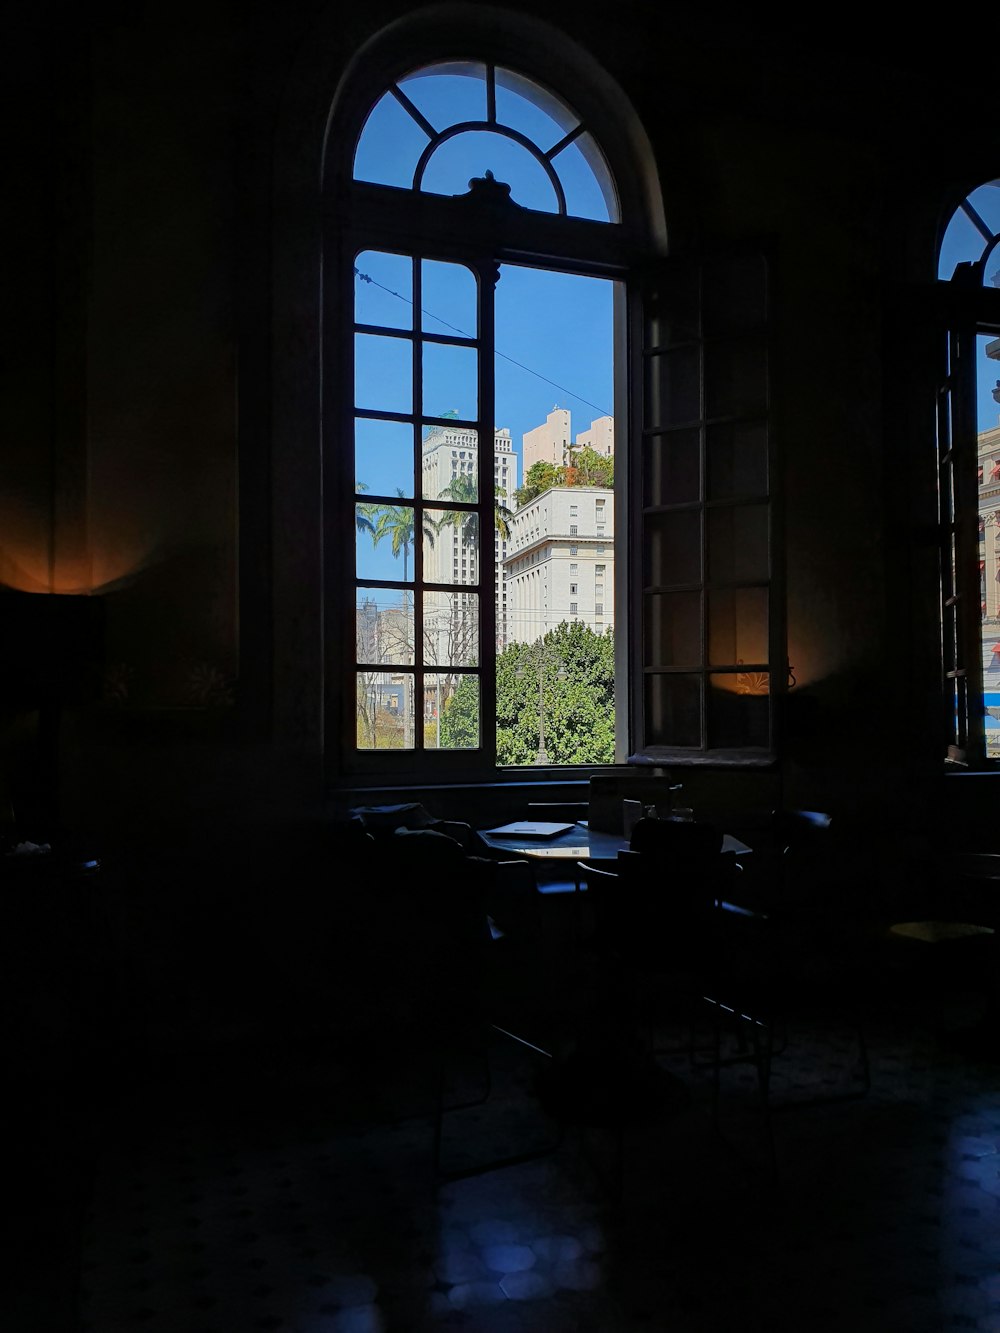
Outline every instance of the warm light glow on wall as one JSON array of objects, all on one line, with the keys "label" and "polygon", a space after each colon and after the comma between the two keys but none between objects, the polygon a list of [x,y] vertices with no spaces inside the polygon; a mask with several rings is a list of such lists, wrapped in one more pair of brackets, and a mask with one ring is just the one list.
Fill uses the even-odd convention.
[{"label": "warm light glow on wall", "polygon": [[64,595],[99,594],[121,585],[133,577],[149,562],[150,548],[141,550],[106,552],[96,548],[89,558],[61,559],[53,570],[49,552],[41,549],[8,546],[0,547],[0,585],[20,592]]}]

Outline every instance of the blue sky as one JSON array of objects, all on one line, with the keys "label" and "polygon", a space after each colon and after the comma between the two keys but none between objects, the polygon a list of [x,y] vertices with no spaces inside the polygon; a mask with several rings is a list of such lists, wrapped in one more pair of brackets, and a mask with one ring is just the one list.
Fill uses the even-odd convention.
[{"label": "blue sky", "polygon": [[[570,410],[574,437],[599,416],[613,413],[612,282],[504,264],[496,289],[496,427],[508,427],[520,461],[522,434],[542,423],[554,406]],[[412,262],[407,257],[369,251],[358,255],[355,280],[357,321],[405,330],[476,335],[476,287],[473,272],[457,264],[423,260],[421,312],[413,312]],[[496,178],[511,185],[512,197],[525,207],[554,212],[556,199],[545,173],[523,147],[492,133],[467,132],[445,142],[429,161],[424,187],[444,194],[465,193],[470,179],[491,170]],[[354,171],[360,178],[407,187],[427,136],[395,99],[386,96],[375,108],[361,137]],[[411,345],[408,340],[359,336],[356,342],[356,399],[358,406],[407,412],[413,405]],[[361,421],[356,434],[356,478],[376,494],[412,491],[410,441],[405,426]],[[424,401],[426,413],[476,417],[476,352],[469,348],[424,344]],[[477,120],[485,114],[484,84],[466,76],[414,78],[402,84],[406,93],[434,128],[443,128],[459,117]],[[497,87],[497,116],[529,136],[544,150],[558,142],[574,120],[554,107],[563,125],[509,88]],[[554,157],[571,212],[605,221],[609,214],[593,173],[575,146]],[[385,543],[374,552],[364,536],[358,542],[359,572],[366,577],[401,578],[401,562],[394,562]]]}]

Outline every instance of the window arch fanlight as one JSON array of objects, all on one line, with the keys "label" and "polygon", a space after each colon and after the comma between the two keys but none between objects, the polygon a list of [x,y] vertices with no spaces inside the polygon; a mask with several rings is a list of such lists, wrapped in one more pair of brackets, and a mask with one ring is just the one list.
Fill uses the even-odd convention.
[{"label": "window arch fanlight", "polygon": [[978,186],[962,198],[944,227],[938,257],[938,280],[948,284],[937,414],[938,484],[941,563],[944,728],[950,759],[975,767],[994,767],[1000,759],[1000,522],[1000,178]]},{"label": "window arch fanlight", "polygon": [[[648,144],[625,98],[595,61],[545,24],[487,7],[446,6],[409,16],[361,51],[333,100],[323,171],[324,473],[328,749],[359,782],[491,779],[527,766],[590,767],[642,751],[652,757],[771,749],[771,670],[779,624],[771,609],[766,267],[757,255],[689,263],[664,257],[663,206]],[[544,406],[521,410],[507,384],[511,364],[546,385]],[[561,690],[584,646],[595,671],[571,699]],[[564,395],[585,411],[571,427]],[[561,69],[563,87],[552,88],[546,70]],[[576,361],[551,357],[565,344]],[[604,368],[586,358],[604,347]]]},{"label": "window arch fanlight", "polygon": [[[513,71],[489,63],[444,61],[416,70],[395,81],[374,106],[359,137],[354,163],[354,178],[380,184],[453,195],[467,187],[468,175],[462,168],[471,153],[499,159],[516,203],[560,214],[618,222],[620,217],[614,184],[604,156],[584,122],[557,96]],[[393,140],[394,152],[385,153],[386,140]]]}]

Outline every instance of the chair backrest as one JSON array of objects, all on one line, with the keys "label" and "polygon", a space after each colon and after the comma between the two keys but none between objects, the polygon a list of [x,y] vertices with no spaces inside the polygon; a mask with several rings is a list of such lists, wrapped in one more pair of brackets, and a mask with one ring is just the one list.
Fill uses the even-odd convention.
[{"label": "chair backrest", "polygon": [[705,821],[688,821],[645,817],[636,824],[630,842],[630,850],[634,852],[647,852],[666,858],[671,863],[704,863],[721,852],[722,834],[716,825]]},{"label": "chair backrest", "polygon": [[735,859],[722,853],[722,833],[712,824],[646,819],[635,826],[631,848],[617,854],[617,883],[608,891],[599,915],[601,928],[609,932],[624,953],[643,954],[650,950],[666,950],[679,956],[697,940],[702,941],[711,929],[715,903],[724,896]]},{"label": "chair backrest", "polygon": [[724,876],[733,864],[733,857],[722,857],[722,832],[710,822],[644,818],[635,825],[630,842],[630,851],[641,856],[651,888],[668,906],[673,914],[683,913],[687,917],[698,914],[723,895]]},{"label": "chair backrest", "polygon": [[843,850],[834,820],[827,812],[803,809],[789,809],[772,812],[772,828],[777,856],[778,904],[785,908],[828,909],[835,908],[838,901],[845,906],[853,883],[842,873],[841,854]]}]

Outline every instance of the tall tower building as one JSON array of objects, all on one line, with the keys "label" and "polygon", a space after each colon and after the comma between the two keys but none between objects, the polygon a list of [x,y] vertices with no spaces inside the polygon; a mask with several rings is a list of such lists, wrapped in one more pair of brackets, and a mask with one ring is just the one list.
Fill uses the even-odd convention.
[{"label": "tall tower building", "polygon": [[[478,441],[476,431],[464,428],[438,427],[432,429],[423,441],[422,484],[424,499],[435,500],[447,494],[459,499],[452,484],[460,477],[468,478],[468,498],[476,498],[475,484],[478,473]],[[425,579],[431,582],[468,585],[478,580],[480,541],[490,540],[490,533],[479,533],[473,525],[446,526],[435,534],[433,547],[425,548]],[[518,464],[509,428],[495,430],[493,473],[497,505],[512,509],[514,492],[518,485]],[[506,646],[506,596],[503,573],[508,542],[494,525],[494,591],[498,650]]]},{"label": "tall tower building", "polygon": [[522,435],[522,461],[525,474],[537,462],[544,461],[560,467],[568,462],[571,443],[571,423],[569,410],[554,408],[543,423]]},{"label": "tall tower building", "polygon": [[612,457],[614,453],[614,420],[610,415],[605,415],[591,422],[589,430],[580,432],[573,447],[576,449],[589,447],[605,457]]}]

